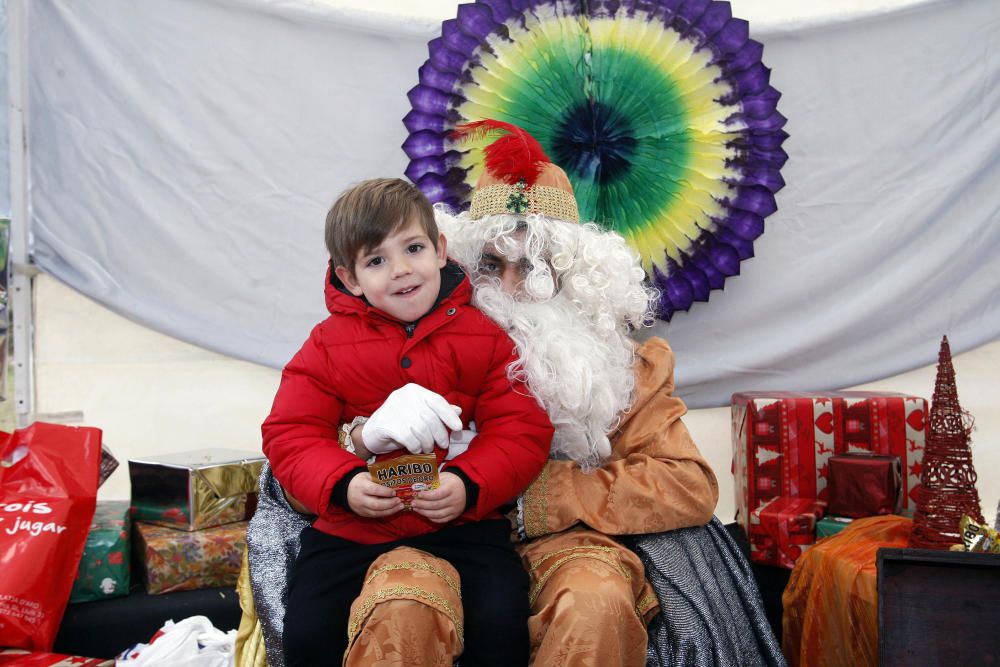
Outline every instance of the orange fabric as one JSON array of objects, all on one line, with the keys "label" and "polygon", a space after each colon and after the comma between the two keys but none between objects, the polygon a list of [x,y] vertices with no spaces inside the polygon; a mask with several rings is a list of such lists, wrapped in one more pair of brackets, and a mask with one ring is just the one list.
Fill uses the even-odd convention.
[{"label": "orange fabric", "polygon": [[408,665],[434,667],[450,666],[462,650],[463,616],[460,594],[460,579],[457,571],[446,561],[419,550],[407,547],[399,547],[377,559],[369,568],[361,593],[352,605],[348,630],[348,647],[343,664],[347,667],[380,667]]},{"label": "orange fabric", "polygon": [[646,579],[642,563],[635,554],[613,539],[591,530],[577,529],[555,535],[547,536],[519,546],[519,551],[529,572],[532,615],[528,620],[532,648],[531,664],[538,666],[586,667],[645,666],[647,640],[646,625],[659,609],[657,599]]},{"label": "orange fabric", "polygon": [[904,517],[891,515],[856,520],[838,534],[822,540],[803,554],[796,564],[783,595],[784,610],[782,648],[791,667],[814,667],[848,665],[878,665],[878,622],[876,556],[879,547],[908,547],[912,521]]},{"label": "orange fabric", "polygon": [[[538,666],[590,667],[643,666],[646,658],[646,623],[659,610],[657,600],[645,578],[642,564],[636,555],[611,538],[589,530],[579,529],[534,541],[519,548],[530,574],[532,610],[529,627],[532,644],[532,664]],[[379,558],[370,568],[361,594],[352,606],[346,666],[449,665],[462,651],[462,606],[455,586],[460,586],[459,576],[447,562],[415,549],[399,548]]]},{"label": "orange fabric", "polygon": [[650,338],[637,351],[635,400],[632,408],[624,414],[621,426],[612,436],[611,459],[594,472],[584,472],[572,461],[550,460],[524,494],[524,518],[528,538],[559,532],[581,523],[600,532],[612,535],[653,533],[704,524],[710,520],[718,499],[718,485],[715,475],[697,448],[681,418],[688,411],[683,401],[674,395],[674,356],[669,346],[662,338]]},{"label": "orange fabric", "polygon": [[[378,558],[369,568],[361,594],[352,605],[348,631],[349,645],[342,664],[346,667],[450,667],[462,651],[462,632],[463,614],[459,592],[460,580],[457,572],[448,562],[416,549],[401,547]],[[236,641],[236,667],[266,667],[267,660],[263,642],[263,632],[254,607],[245,558],[237,588],[243,613]]]}]

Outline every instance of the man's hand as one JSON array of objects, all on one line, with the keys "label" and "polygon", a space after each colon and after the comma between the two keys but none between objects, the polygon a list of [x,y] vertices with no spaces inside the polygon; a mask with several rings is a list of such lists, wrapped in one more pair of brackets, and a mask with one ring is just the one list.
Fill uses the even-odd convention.
[{"label": "man's hand", "polygon": [[365,473],[361,473],[354,476],[348,485],[347,500],[349,508],[357,515],[368,518],[377,518],[389,516],[403,510],[403,502],[395,496],[394,490],[376,483]]},{"label": "man's hand", "polygon": [[462,422],[458,415],[461,411],[459,407],[449,404],[444,397],[417,384],[410,383],[391,393],[382,406],[376,410],[362,428],[361,435],[364,446],[371,454],[382,454],[403,448],[414,454],[431,453],[435,444],[446,449],[449,443],[448,429],[458,431],[462,429]]},{"label": "man's hand", "polygon": [[446,523],[458,517],[464,509],[467,499],[465,485],[460,477],[452,473],[445,471],[439,475],[440,484],[437,489],[418,492],[411,504],[412,510],[436,523]]}]

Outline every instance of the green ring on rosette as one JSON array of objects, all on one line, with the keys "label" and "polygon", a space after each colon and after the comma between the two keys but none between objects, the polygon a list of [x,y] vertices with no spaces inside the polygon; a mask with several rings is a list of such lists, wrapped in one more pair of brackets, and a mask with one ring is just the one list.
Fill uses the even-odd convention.
[{"label": "green ring on rosette", "polygon": [[784,118],[775,110],[779,94],[768,83],[769,71],[760,64],[761,46],[748,38],[745,22],[731,17],[727,2],[606,3],[532,2],[519,10],[503,0],[491,0],[459,7],[459,18],[443,23],[441,37],[430,42],[430,57],[420,71],[420,84],[408,93],[414,109],[403,119],[411,133],[403,147],[412,160],[406,174],[433,200],[462,209],[482,169],[476,144],[454,146],[447,137],[456,124],[490,117],[517,125],[530,132],[573,182],[582,218],[618,231],[638,250],[650,280],[662,291],[657,314],[664,320],[723,286],[726,277],[738,274],[740,261],[753,256],[752,242],[763,232],[763,218],[776,210],[773,194],[784,185],[779,172],[787,157],[782,149]]}]

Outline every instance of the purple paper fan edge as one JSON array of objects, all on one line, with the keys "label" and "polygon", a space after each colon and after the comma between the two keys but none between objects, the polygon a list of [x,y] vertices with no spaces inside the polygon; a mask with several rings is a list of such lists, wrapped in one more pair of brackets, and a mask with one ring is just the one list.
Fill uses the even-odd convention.
[{"label": "purple paper fan edge", "polygon": [[[770,85],[770,70],[762,63],[763,45],[749,38],[748,22],[732,16],[729,3],[717,0],[598,0],[590,6],[592,15],[613,15],[623,7],[629,16],[641,10],[713,53],[712,63],[720,68],[735,91],[732,101],[740,108],[729,121],[744,127],[730,164],[741,176],[730,184],[736,194],[724,203],[729,213],[696,238],[680,264],[665,256],[663,264],[653,266],[648,280],[661,291],[656,316],[668,322],[676,312],[688,310],[696,301],[707,301],[712,291],[723,288],[726,278],[740,273],[740,263],[754,255],[753,242],[764,232],[764,219],[776,210],[774,194],[785,185],[780,172],[788,157],[781,146],[788,134],[782,129],[786,121],[776,108],[781,94]],[[522,21],[525,14],[545,5],[562,15],[578,13],[581,4],[549,0],[480,0],[458,6],[457,17],[442,24],[442,36],[428,43],[429,57],[419,71],[419,84],[408,92],[412,108],[403,120],[410,134],[402,146],[410,160],[405,174],[435,203],[442,202],[458,210],[466,206],[471,187],[465,182],[465,171],[456,166],[460,155],[448,145],[448,133],[461,119],[454,109],[463,101],[460,92],[463,74],[473,65],[476,52],[490,35],[506,36],[505,21]]]}]

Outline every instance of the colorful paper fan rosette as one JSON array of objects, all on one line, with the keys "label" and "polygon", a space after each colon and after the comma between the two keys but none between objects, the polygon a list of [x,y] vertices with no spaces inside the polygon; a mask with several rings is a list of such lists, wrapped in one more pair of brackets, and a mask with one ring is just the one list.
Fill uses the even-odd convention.
[{"label": "colorful paper fan rosette", "polygon": [[785,119],[775,108],[781,94],[768,84],[770,71],[761,63],[762,45],[748,38],[748,22],[732,17],[728,2],[686,0],[577,2],[533,0],[484,0],[459,6],[457,18],[443,22],[442,35],[429,43],[429,58],[419,70],[419,84],[407,93],[413,107],[403,120],[410,134],[402,147],[410,159],[406,174],[433,201],[464,209],[481,169],[481,145],[452,143],[449,132],[459,123],[491,118],[519,125],[537,138],[549,156],[567,172],[575,189],[582,219],[595,221],[621,233],[639,251],[650,279],[662,291],[657,315],[666,320],[722,287],[726,278],[739,273],[741,261],[753,256],[753,241],[763,233],[765,218],[776,210],[774,193],[785,185],[779,171],[788,157],[782,149]]}]

